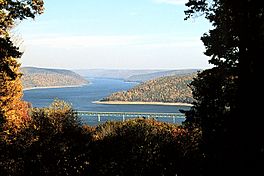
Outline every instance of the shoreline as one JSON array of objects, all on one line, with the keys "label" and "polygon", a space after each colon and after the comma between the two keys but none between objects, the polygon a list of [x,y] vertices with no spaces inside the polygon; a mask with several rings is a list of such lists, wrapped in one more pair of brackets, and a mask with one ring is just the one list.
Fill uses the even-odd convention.
[{"label": "shoreline", "polygon": [[62,88],[66,88],[77,87],[81,87],[89,84],[90,83],[86,84],[76,85],[72,85],[58,86],[52,86],[42,87],[38,87],[24,88],[23,91],[31,90],[40,89],[47,89]]},{"label": "shoreline", "polygon": [[172,106],[193,106],[193,105],[189,103],[185,103],[177,102],[173,103],[157,102],[136,102],[120,101],[95,101],[91,103],[100,104],[116,105],[157,105]]}]

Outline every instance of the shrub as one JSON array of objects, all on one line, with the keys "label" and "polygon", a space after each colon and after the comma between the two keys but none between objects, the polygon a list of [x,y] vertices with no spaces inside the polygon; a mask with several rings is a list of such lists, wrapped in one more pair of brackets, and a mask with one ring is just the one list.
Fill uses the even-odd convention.
[{"label": "shrub", "polygon": [[88,168],[89,173],[92,175],[176,175],[174,174],[183,175],[190,175],[197,172],[198,167],[198,161],[201,156],[199,152],[197,143],[199,142],[200,137],[200,133],[198,129],[196,129],[189,131],[181,126],[159,122],[154,120],[136,119],[123,122],[108,122],[97,127],[94,133],[94,137],[95,141],[92,146],[91,163]]},{"label": "shrub", "polygon": [[1,154],[0,163],[0,171],[1,175],[80,175],[86,164],[86,159],[89,158],[85,156],[87,145],[86,141],[90,141],[89,133],[82,128],[79,122],[77,115],[69,104],[63,101],[55,100],[48,108],[34,108],[31,112],[31,121],[27,128],[17,134],[15,142],[11,144],[1,143],[0,150]]}]

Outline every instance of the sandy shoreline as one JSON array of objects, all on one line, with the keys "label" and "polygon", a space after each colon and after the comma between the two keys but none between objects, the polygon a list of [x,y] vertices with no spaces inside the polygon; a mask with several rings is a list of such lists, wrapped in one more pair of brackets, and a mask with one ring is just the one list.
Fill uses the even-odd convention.
[{"label": "sandy shoreline", "polygon": [[134,102],[118,101],[94,101],[93,103],[99,104],[120,105],[127,105],[125,104],[130,105],[164,105],[169,106],[167,105],[172,106],[193,106],[192,104],[186,103],[182,103],[178,102],[176,103],[172,103],[156,102]]},{"label": "sandy shoreline", "polygon": [[88,85],[86,84],[82,84],[80,85],[75,85],[61,86],[54,86],[42,87],[38,87],[26,88],[22,90],[24,91],[29,90],[40,89],[44,89],[59,88],[64,88],[77,87],[81,87],[85,85]]}]

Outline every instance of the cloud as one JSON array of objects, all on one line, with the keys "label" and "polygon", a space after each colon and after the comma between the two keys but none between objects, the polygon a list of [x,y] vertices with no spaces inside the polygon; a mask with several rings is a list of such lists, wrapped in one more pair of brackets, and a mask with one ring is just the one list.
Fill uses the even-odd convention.
[{"label": "cloud", "polygon": [[34,37],[25,41],[25,44],[30,47],[37,47],[58,48],[71,49],[80,48],[78,49],[84,48],[113,47],[131,47],[154,48],[158,48],[175,47],[179,48],[186,47],[195,47],[201,45],[201,41],[196,37],[192,37],[188,38],[167,36],[160,35],[154,36],[136,36],[132,35],[122,36],[61,36],[52,35],[48,36]]},{"label": "cloud", "polygon": [[41,46],[53,48],[81,48],[100,47],[106,47],[117,46],[132,45],[141,39],[137,36],[54,36],[50,35],[52,36],[44,36],[36,38],[29,39],[26,43],[27,45],[36,46]]},{"label": "cloud", "polygon": [[157,3],[163,3],[176,5],[180,5],[184,4],[188,2],[188,0],[153,0]]},{"label": "cloud", "polygon": [[24,66],[54,67],[63,68],[134,68],[202,68],[207,66],[207,59],[203,54],[204,47],[199,37],[191,36],[186,37],[178,35],[179,36],[172,36],[167,34],[153,35],[137,35],[95,36],[67,36],[56,34],[52,35],[32,36],[24,40],[26,47],[25,52],[22,58]]}]

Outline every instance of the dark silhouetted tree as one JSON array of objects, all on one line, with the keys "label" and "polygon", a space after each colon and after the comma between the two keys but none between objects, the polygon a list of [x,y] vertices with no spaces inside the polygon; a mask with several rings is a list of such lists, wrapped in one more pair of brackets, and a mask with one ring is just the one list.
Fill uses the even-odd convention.
[{"label": "dark silhouetted tree", "polygon": [[256,0],[190,0],[186,5],[190,8],[185,11],[187,18],[202,15],[211,22],[214,28],[201,37],[206,49],[205,55],[212,57],[208,63],[215,64],[214,68],[201,72],[191,85],[196,102],[191,112],[188,113],[187,121],[196,122],[201,125],[203,133],[203,147],[207,160],[205,167],[206,175],[227,174],[231,171],[237,172],[238,170],[250,173],[260,171],[260,166],[263,161],[264,144],[263,129],[260,116],[261,105],[255,101],[263,98],[263,90],[261,90],[260,80],[263,79],[260,73],[261,59],[264,49],[264,5],[262,1]]}]

